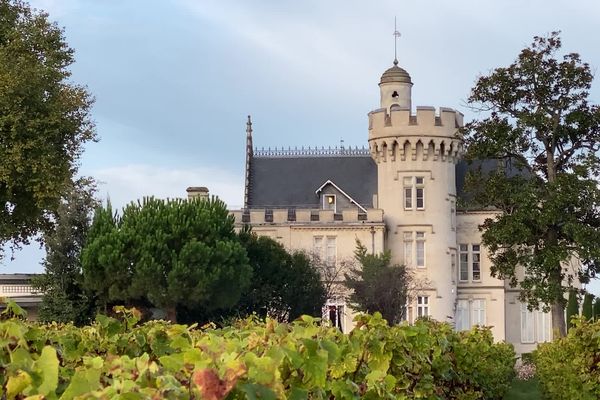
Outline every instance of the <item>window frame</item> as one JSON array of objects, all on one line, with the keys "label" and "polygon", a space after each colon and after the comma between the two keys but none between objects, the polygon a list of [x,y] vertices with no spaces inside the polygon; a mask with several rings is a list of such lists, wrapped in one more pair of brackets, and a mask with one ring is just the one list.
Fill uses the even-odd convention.
[{"label": "window frame", "polygon": [[[329,194],[329,193],[323,195],[322,209],[325,210],[333,210],[335,214],[337,211],[337,196],[334,194]],[[327,201],[328,198],[333,198],[333,203],[331,203],[333,207],[332,209],[331,206]]]},{"label": "window frame", "polygon": [[[415,231],[415,266],[418,268],[426,268],[426,233],[423,231]],[[419,250],[420,244],[422,247],[422,263],[420,263],[419,256]],[[423,236],[419,236],[420,233]]]},{"label": "window frame", "polygon": [[429,296],[417,296],[417,306],[416,304],[417,311],[416,316],[417,320],[419,318],[428,317],[431,315],[429,311]]},{"label": "window frame", "polygon": [[[470,253],[471,263],[470,261],[471,272],[470,277],[472,282],[481,282],[481,244],[471,244]],[[476,280],[475,275],[475,265],[477,265],[477,272],[479,276]],[[475,246],[479,249],[475,252]],[[477,257],[477,262],[476,260]]]},{"label": "window frame", "polygon": [[405,266],[410,268],[413,267],[413,245],[414,240],[412,231],[404,231],[403,234],[403,242],[404,260]]},{"label": "window frame", "polygon": [[425,186],[426,176],[405,176],[402,181],[403,183],[403,204],[404,210],[413,210],[422,211],[426,209],[426,203]]},{"label": "window frame", "polygon": [[[325,242],[324,251],[325,263],[330,267],[332,267],[336,265],[337,261],[337,238],[336,236],[328,235],[329,236],[325,236]],[[330,256],[329,252],[330,248],[333,248],[333,251],[332,260],[330,260]],[[331,241],[333,244],[333,246],[330,245]]]}]

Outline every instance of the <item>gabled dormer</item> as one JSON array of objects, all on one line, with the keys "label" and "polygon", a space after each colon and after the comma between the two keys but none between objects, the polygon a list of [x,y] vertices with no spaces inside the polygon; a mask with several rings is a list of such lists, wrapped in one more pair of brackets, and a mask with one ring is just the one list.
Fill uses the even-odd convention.
[{"label": "gabled dormer", "polygon": [[357,202],[341,188],[332,181],[328,179],[314,192],[319,198],[319,204],[321,209],[326,210],[331,210],[335,213],[341,213],[342,210],[356,208],[361,212],[366,213],[366,209]]}]

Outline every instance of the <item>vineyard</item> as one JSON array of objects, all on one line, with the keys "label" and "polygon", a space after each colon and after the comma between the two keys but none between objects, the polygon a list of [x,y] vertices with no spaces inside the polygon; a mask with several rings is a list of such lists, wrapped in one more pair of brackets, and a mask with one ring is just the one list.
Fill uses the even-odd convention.
[{"label": "vineyard", "polygon": [[0,321],[0,399],[80,399],[103,398],[128,399],[359,399],[501,399],[508,388],[513,375],[514,352],[510,344],[494,343],[490,330],[483,328],[460,333],[454,332],[450,325],[424,320],[408,325],[388,326],[379,314],[358,316],[357,328],[347,335],[334,328],[321,325],[319,320],[305,316],[289,324],[247,319],[225,328],[174,325],[160,320],[139,324],[139,313],[134,309],[116,308],[116,318],[99,315],[93,324],[80,328],[71,325],[30,323],[16,318]]}]

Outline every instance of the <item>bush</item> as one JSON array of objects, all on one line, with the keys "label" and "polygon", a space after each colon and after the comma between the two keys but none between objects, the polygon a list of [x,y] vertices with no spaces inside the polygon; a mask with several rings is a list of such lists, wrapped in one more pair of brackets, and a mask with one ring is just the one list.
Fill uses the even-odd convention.
[{"label": "bush", "polygon": [[120,320],[100,315],[91,326],[77,328],[70,324],[36,324],[12,319],[0,323],[0,397],[9,399],[40,395],[49,398],[72,399],[76,397],[146,399],[155,398],[186,399],[307,399],[311,398],[366,399],[400,398],[407,399],[501,399],[513,376],[514,352],[509,344],[494,344],[489,328],[476,328],[469,332],[455,333],[449,325],[430,321],[419,321],[413,325],[388,326],[379,314],[358,316],[356,328],[349,335],[327,326],[320,326],[317,319],[304,316],[290,324],[281,324],[271,320],[263,322],[250,318],[220,330],[210,325],[198,329],[194,326],[174,325],[160,320],[137,325],[140,315],[135,311],[118,308]]},{"label": "bush", "polygon": [[584,317],[573,320],[574,326],[569,331],[567,336],[548,343],[541,344],[536,352],[535,361],[537,369],[537,374],[544,393],[548,399],[593,400],[600,398],[600,370],[598,366],[600,362],[600,321],[594,323],[586,321]]}]

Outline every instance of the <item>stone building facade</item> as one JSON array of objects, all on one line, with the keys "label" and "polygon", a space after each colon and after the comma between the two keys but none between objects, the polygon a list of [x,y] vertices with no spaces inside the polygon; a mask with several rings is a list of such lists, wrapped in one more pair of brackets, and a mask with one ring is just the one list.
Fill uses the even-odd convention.
[{"label": "stone building facade", "polygon": [[[463,149],[459,129],[463,124],[463,114],[451,108],[412,107],[411,94],[413,83],[409,74],[395,62],[382,74],[379,85],[381,98],[379,107],[369,113],[368,148],[254,150],[250,117],[247,125],[244,209],[233,211],[237,225],[250,224],[256,233],[271,237],[290,249],[300,249],[317,255],[332,266],[351,258],[358,239],[372,252],[390,250],[395,263],[406,264],[423,284],[407,305],[406,313],[409,323],[421,315],[452,323],[457,329],[469,329],[473,324],[491,326],[495,339],[511,342],[519,353],[530,351],[540,342],[549,340],[551,335],[550,316],[546,313],[529,311],[518,300],[518,290],[510,288],[507,283],[491,276],[489,259],[481,241],[479,227],[494,211],[461,209],[465,175],[472,166],[461,160]],[[328,300],[324,313],[345,331],[352,329],[352,312],[340,297]],[[479,162],[485,169],[487,161]]]}]

